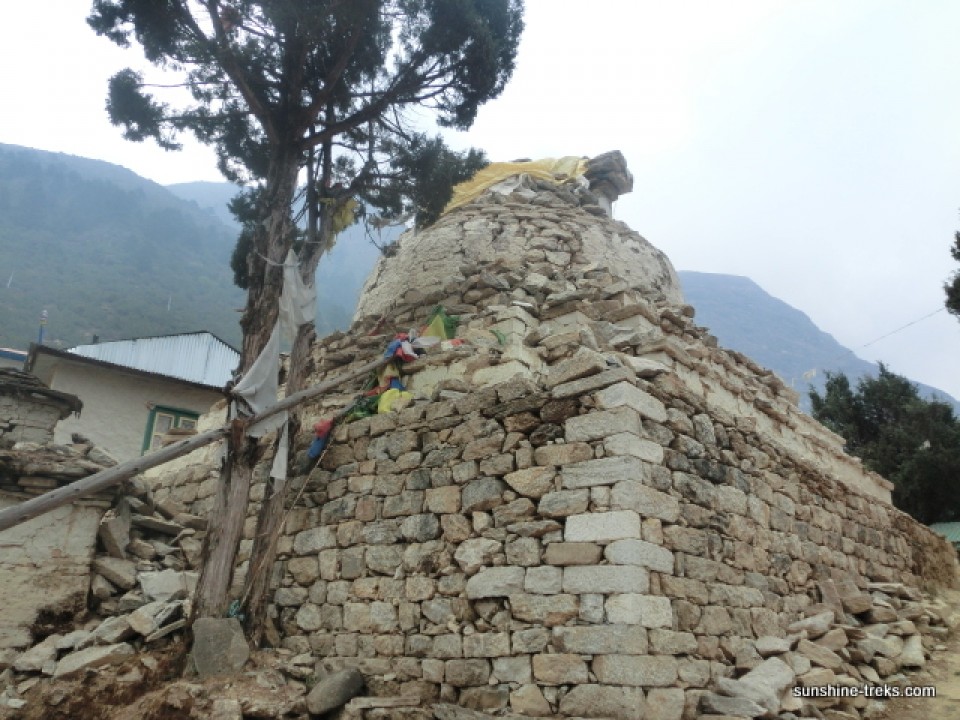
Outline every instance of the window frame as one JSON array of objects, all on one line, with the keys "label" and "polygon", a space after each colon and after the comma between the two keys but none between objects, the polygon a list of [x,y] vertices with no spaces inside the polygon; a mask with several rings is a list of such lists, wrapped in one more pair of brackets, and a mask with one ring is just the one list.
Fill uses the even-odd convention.
[{"label": "window frame", "polygon": [[168,416],[172,417],[171,429],[180,428],[179,422],[184,419],[193,421],[194,425],[192,429],[196,429],[200,414],[192,410],[163,405],[154,404],[150,409],[145,429],[141,452],[141,457],[157,448],[151,448],[157,420],[159,416]]}]

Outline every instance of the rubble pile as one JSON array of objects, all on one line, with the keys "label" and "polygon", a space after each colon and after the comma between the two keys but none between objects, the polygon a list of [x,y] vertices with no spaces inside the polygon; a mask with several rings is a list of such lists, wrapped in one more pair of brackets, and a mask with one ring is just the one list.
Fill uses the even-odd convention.
[{"label": "rubble pile", "polygon": [[[60,622],[85,608],[89,583],[90,563],[99,520],[114,498],[114,493],[100,493],[68,506],[62,507],[13,528],[0,532],[0,617],[0,667],[5,666],[12,655],[32,642],[34,626]],[[29,499],[86,477],[115,464],[115,460],[101,449],[80,438],[71,445],[42,444],[31,442],[3,442],[0,448],[0,508],[7,509]]]},{"label": "rubble pile", "polygon": [[736,678],[718,678],[711,689],[700,696],[700,718],[778,718],[785,720],[822,717],[831,720],[855,720],[880,716],[891,694],[884,689],[924,685],[922,671],[933,650],[947,650],[945,642],[955,622],[948,607],[901,583],[868,583],[865,592],[852,583],[827,581],[819,585],[824,602],[806,609],[803,618],[787,626],[787,637],[765,636],[741,648],[733,658]]},{"label": "rubble pile", "polygon": [[[39,623],[33,627],[36,643],[21,652],[5,651],[0,686],[8,706],[17,707],[24,702],[19,696],[43,677],[66,678],[82,676],[88,669],[117,664],[131,658],[138,649],[185,628],[188,611],[187,596],[196,581],[196,573],[190,570],[199,558],[200,541],[195,534],[205,528],[205,521],[168,503],[151,503],[150,493],[139,477],[126,484],[125,491],[116,502],[102,501],[109,509],[99,522],[97,554],[87,566],[89,574],[82,604],[54,625]],[[57,468],[70,470],[66,458],[79,451],[65,446],[48,446],[31,449],[30,456],[37,469],[51,474],[54,459],[60,459]],[[73,458],[85,475],[91,473],[91,455],[101,457],[102,451],[89,447],[85,460]]]},{"label": "rubble pile", "polygon": [[[85,440],[68,445],[46,444],[31,442],[10,443],[6,448],[0,447],[0,492],[10,499],[18,501],[37,496],[93,474],[116,464],[116,460],[106,452]],[[113,497],[113,493],[103,493],[100,498],[109,503]]]},{"label": "rubble pile", "polygon": [[[84,602],[59,615],[56,624],[37,622],[33,628],[36,642],[25,648],[0,650],[0,718],[100,718],[109,706],[126,707],[155,687],[157,698],[146,706],[183,713],[177,717],[234,720],[246,718],[306,718],[307,682],[313,679],[315,659],[284,649],[251,653],[238,620],[200,620],[192,627],[193,643],[185,681],[167,682],[179,674],[186,649],[186,626],[198,577],[197,569],[207,522],[171,498],[159,500],[141,475],[124,484],[121,493],[101,498],[95,557],[88,561]],[[54,458],[69,469],[67,458],[79,458],[87,446],[80,442],[73,446],[17,447],[47,469]],[[82,687],[100,678],[114,689],[107,694],[85,693]]]}]

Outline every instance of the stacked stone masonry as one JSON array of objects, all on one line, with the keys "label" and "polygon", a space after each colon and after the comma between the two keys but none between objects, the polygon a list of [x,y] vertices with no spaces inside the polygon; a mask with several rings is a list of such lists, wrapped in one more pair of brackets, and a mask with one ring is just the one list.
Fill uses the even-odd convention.
[{"label": "stacked stone masonry", "polygon": [[544,182],[524,178],[509,196],[490,191],[476,202],[443,216],[428,231],[404,234],[399,253],[394,256],[381,258],[367,280],[356,311],[356,318],[392,313],[393,309],[443,289],[463,263],[482,263],[507,259],[515,265],[523,264],[529,271],[528,284],[536,285],[546,281],[535,266],[548,276],[573,271],[591,264],[615,269],[615,274],[641,288],[648,297],[664,299],[673,304],[682,303],[682,294],[675,271],[666,256],[624,223],[609,218],[599,203],[598,195],[578,185],[560,187]]},{"label": "stacked stone masonry", "polygon": [[61,414],[59,408],[53,405],[45,405],[37,404],[27,407],[15,398],[7,395],[0,394],[0,437],[5,436],[15,441],[38,442],[47,442],[52,435],[52,429],[60,418]]},{"label": "stacked stone masonry", "polygon": [[[533,257],[465,264],[433,291],[410,290],[391,306],[388,320],[369,317],[315,345],[313,383],[330,379],[377,357],[395,332],[421,323],[436,303],[461,316],[462,347],[438,346],[404,368],[404,382],[421,399],[403,410],[341,425],[320,467],[303,470],[293,482],[302,493],[287,519],[274,572],[273,614],[284,648],[316,657],[319,674],[355,667],[365,675],[372,695],[414,695],[480,710],[532,717],[697,718],[708,687],[760,663],[761,650],[779,638],[797,645],[795,622],[824,611],[825,587],[837,584],[865,595],[880,583],[907,588],[955,582],[956,554],[942,539],[889,505],[890,484],[842,453],[842,440],[797,410],[795,392],[738,353],[723,350],[693,319],[693,308],[650,299],[649,284],[624,278],[575,251],[558,262],[538,250]],[[561,194],[539,187],[518,213],[511,198],[489,195],[442,221],[466,237],[476,215],[509,209],[520,237],[551,233],[560,211],[586,214]],[[156,474],[155,493],[202,515],[209,509],[216,481],[209,464],[186,464]],[[348,405],[359,386],[302,408],[303,427]],[[258,474],[240,557],[248,558],[270,461],[266,458]],[[304,431],[296,440],[299,457],[311,439]],[[859,622],[839,609],[837,623]]]},{"label": "stacked stone masonry", "polygon": [[[105,492],[60,508],[0,532],[0,621],[0,669],[4,669],[10,653],[30,645],[34,638],[34,628],[45,617],[70,617],[86,607],[90,569],[97,529],[101,517],[112,500],[113,494]],[[0,448],[0,509],[5,509],[98,472],[116,462],[107,453],[87,442],[78,442],[68,446],[20,441]]]},{"label": "stacked stone masonry", "polygon": [[38,443],[42,444],[51,442],[56,423],[73,412],[79,413],[83,405],[77,397],[66,393],[51,390],[33,375],[10,368],[0,368],[0,447],[9,447],[18,442]]}]

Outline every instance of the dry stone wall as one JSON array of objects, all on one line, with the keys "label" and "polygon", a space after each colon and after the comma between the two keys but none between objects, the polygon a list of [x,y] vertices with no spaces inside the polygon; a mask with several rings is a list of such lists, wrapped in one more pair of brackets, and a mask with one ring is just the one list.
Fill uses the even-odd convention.
[{"label": "dry stone wall", "polygon": [[58,421],[66,417],[72,412],[80,413],[82,404],[76,396],[48,389],[36,376],[10,368],[0,368],[0,446],[10,446],[16,442],[47,443],[52,442],[54,429]]},{"label": "dry stone wall", "polygon": [[401,238],[395,255],[380,259],[367,280],[356,311],[355,319],[390,313],[396,308],[441,289],[461,273],[460,265],[489,262],[509,258],[512,263],[526,265],[530,272],[530,283],[546,282],[536,268],[541,265],[548,275],[592,267],[614,268],[614,274],[637,284],[650,298],[661,298],[675,304],[682,303],[682,295],[675,271],[665,255],[625,224],[608,218],[593,193],[578,186],[559,188],[551,183],[527,179],[514,193],[505,196],[492,192],[482,196],[482,200],[444,216],[426,232],[406,232]]},{"label": "dry stone wall", "polygon": [[[824,669],[846,682],[873,681],[913,662],[851,646],[892,612],[898,622],[933,622],[912,606],[919,586],[954,583],[957,557],[945,541],[889,505],[890,484],[842,453],[842,440],[797,410],[795,393],[742,355],[724,350],[693,319],[693,308],[652,298],[647,281],[622,277],[591,261],[562,264],[519,257],[462,264],[435,290],[411,289],[389,307],[389,319],[368,319],[315,345],[313,382],[322,382],[376,357],[396,331],[420,324],[437,302],[461,316],[460,346],[439,345],[404,368],[404,381],[419,399],[411,407],[340,426],[320,467],[304,469],[293,481],[300,494],[287,519],[273,576],[273,613],[282,646],[299,657],[314,656],[318,675],[355,667],[365,675],[370,694],[413,696],[515,715],[633,719],[743,716],[758,705],[731,705],[730,696],[760,675],[779,712],[787,685],[827,680]],[[215,482],[210,467],[201,463],[159,474],[156,492],[200,513],[209,505]],[[563,195],[540,188],[522,221],[547,232],[559,209],[584,214]],[[456,226],[472,213],[517,212],[518,198],[486,196],[445,222]],[[303,408],[304,427],[349,405],[359,386]],[[241,552],[245,568],[270,459],[259,470]],[[294,451],[301,456],[311,438],[301,432]],[[816,713],[802,704],[792,709],[809,718]],[[406,717],[393,710],[367,717]]]},{"label": "dry stone wall", "polygon": [[910,522],[898,533],[899,512],[780,456],[776,449],[732,424],[721,424],[669,392],[669,383],[633,377],[629,368],[614,368],[544,393],[519,380],[383,418],[364,419],[344,429],[324,472],[315,472],[306,485],[311,507],[296,511],[289,524],[281,580],[274,599],[288,648],[322,657],[325,669],[353,666],[380,680],[386,694],[419,693],[479,709],[502,709],[537,716],[557,711],[565,716],[638,718],[646,704],[679,719],[685,706],[696,709],[698,692],[733,670],[731,661],[766,637],[785,637],[787,626],[816,602],[817,580],[854,578],[864,590],[870,580],[918,584],[927,562],[937,558],[946,573],[953,558],[934,535]]},{"label": "dry stone wall", "polygon": [[60,409],[54,405],[37,404],[26,406],[15,398],[7,395],[0,395],[0,435],[14,442],[46,442],[52,439],[53,428],[60,418]]}]

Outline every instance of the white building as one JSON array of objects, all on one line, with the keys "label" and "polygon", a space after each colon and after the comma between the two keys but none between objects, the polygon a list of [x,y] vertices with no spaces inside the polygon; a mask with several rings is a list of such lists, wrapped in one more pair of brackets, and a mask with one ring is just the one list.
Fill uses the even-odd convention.
[{"label": "white building", "polygon": [[84,403],[81,415],[60,421],[56,429],[54,442],[68,443],[72,433],[79,432],[121,461],[131,459],[159,446],[163,436],[172,429],[193,430],[200,415],[208,411],[211,405],[224,397],[223,389],[239,361],[239,352],[208,331],[194,333],[138,338],[87,345],[61,350],[32,344],[25,366],[52,389],[74,394]]}]

